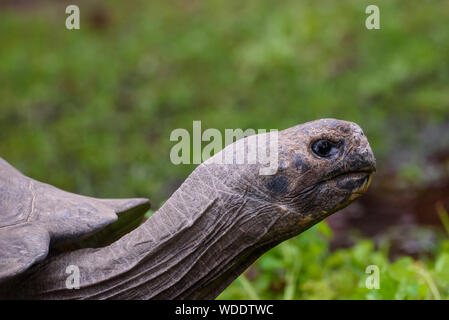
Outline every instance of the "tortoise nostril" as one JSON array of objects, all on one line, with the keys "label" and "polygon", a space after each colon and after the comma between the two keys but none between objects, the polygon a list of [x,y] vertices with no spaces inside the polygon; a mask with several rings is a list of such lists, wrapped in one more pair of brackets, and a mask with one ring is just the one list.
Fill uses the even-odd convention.
[{"label": "tortoise nostril", "polygon": [[349,152],[346,157],[347,168],[352,171],[374,172],[376,169],[376,161],[374,155],[371,150],[370,146],[365,146],[357,148],[353,151]]}]

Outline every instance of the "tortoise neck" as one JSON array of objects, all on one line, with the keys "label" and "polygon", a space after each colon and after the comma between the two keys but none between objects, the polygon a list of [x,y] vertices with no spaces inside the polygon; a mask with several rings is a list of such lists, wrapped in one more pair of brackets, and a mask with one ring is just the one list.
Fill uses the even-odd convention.
[{"label": "tortoise neck", "polygon": [[[30,291],[39,298],[136,299],[185,299],[214,298],[258,257],[276,243],[268,244],[262,247],[256,245],[266,233],[273,220],[273,211],[268,211],[254,219],[257,206],[252,199],[228,189],[217,176],[206,176],[204,170],[197,169],[159,210],[154,215],[138,228],[107,247],[96,249],[83,249],[62,254],[49,259],[40,267],[31,273],[32,280],[28,279],[21,284],[27,287],[34,287]],[[66,280],[69,275],[64,272],[69,265],[79,266],[80,289],[66,290]]]}]

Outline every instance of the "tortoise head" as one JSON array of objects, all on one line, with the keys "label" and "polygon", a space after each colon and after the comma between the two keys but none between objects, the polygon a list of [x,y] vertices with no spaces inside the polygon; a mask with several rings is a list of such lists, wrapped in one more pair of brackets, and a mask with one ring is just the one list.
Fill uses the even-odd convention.
[{"label": "tortoise head", "polygon": [[[275,139],[277,147],[277,169],[274,174],[268,175],[260,174],[261,168],[267,164],[260,164],[232,165],[233,178],[229,185],[240,194],[256,200],[256,204],[254,210],[262,214],[269,212],[276,217],[276,221],[271,227],[266,237],[275,238],[278,234],[282,239],[299,233],[331,214],[343,208],[362,195],[368,188],[376,165],[375,158],[365,135],[360,127],[355,123],[333,119],[321,119],[292,127],[274,134],[267,132],[269,143]],[[240,144],[234,143],[237,147],[232,150],[225,148],[225,152],[233,152],[235,159],[239,153],[250,153],[247,145],[252,144],[247,137]]]},{"label": "tortoise head", "polygon": [[359,197],[368,189],[376,165],[375,158],[365,135],[360,127],[354,123],[350,122],[332,119],[323,119],[310,122],[287,129],[279,133],[279,167],[275,175],[266,177],[265,186],[266,190],[281,205],[312,219],[330,214],[344,207]]}]

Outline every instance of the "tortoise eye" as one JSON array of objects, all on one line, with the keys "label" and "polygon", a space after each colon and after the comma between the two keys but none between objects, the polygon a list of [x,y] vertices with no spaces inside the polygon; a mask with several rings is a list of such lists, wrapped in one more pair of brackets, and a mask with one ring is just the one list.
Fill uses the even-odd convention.
[{"label": "tortoise eye", "polygon": [[318,156],[326,158],[336,154],[339,150],[339,146],[337,143],[324,139],[323,140],[319,140],[313,143],[312,146],[312,151]]}]

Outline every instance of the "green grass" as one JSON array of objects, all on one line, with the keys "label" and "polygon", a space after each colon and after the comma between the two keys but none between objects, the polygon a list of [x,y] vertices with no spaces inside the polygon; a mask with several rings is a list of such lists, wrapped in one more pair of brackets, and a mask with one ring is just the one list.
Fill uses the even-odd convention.
[{"label": "green grass", "polygon": [[273,128],[282,129],[320,117],[335,117],[355,121],[364,129],[379,160],[387,158],[394,147],[392,137],[399,135],[400,143],[413,145],[416,124],[439,122],[449,116],[449,30],[448,3],[440,1],[392,1],[379,4],[381,12],[381,30],[369,31],[364,27],[365,7],[372,2],[357,0],[319,3],[309,0],[304,1],[288,0],[283,2],[214,0],[205,2],[165,1],[102,2],[74,1],[81,9],[81,31],[65,30],[65,6],[56,1],[48,5],[37,3],[33,8],[1,8],[0,13],[2,44],[0,52],[0,154],[27,174],[69,190],[96,196],[150,196],[156,204],[168,197],[172,185],[185,178],[195,166],[174,166],[169,161],[169,152],[174,143],[169,141],[170,132],[177,127],[191,129],[193,120],[202,120],[204,128]]},{"label": "green grass", "polygon": [[[359,240],[351,249],[341,249],[331,252],[329,247],[332,236],[330,229],[324,221],[298,236],[281,244],[262,257],[258,261],[247,273],[242,275],[220,295],[218,299],[380,299],[384,300],[423,299],[449,299],[449,238],[442,239],[432,257],[416,260],[406,256],[398,258],[392,263],[388,257],[388,247],[375,248],[373,241],[368,239]],[[366,282],[373,272],[365,272],[370,264],[379,267],[379,289],[368,289]]]}]

